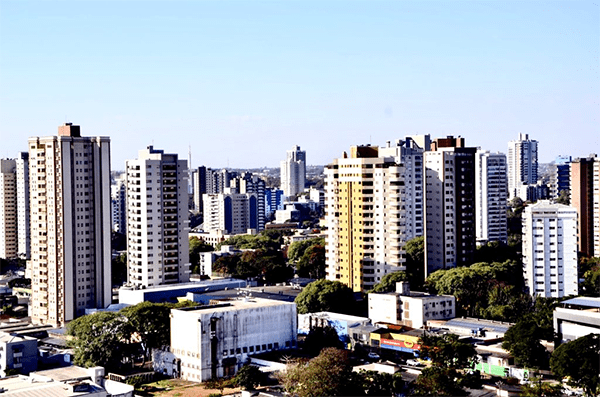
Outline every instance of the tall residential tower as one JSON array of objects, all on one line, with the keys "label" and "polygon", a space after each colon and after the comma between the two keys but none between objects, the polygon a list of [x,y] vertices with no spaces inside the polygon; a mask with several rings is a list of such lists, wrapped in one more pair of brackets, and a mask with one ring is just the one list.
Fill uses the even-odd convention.
[{"label": "tall residential tower", "polygon": [[84,314],[86,308],[103,308],[111,303],[111,231],[110,188],[110,141],[108,137],[81,137],[79,126],[67,123],[59,127],[58,136],[29,138],[31,242],[31,259],[28,265],[28,273],[32,280],[31,315],[33,323],[63,326],[69,321]]},{"label": "tall residential tower", "polygon": [[127,239],[128,283],[138,287],[188,282],[190,270],[189,255],[188,186],[187,160],[179,160],[177,154],[167,154],[150,146],[146,149],[139,151],[138,159],[126,161],[127,209]]},{"label": "tall residential tower", "polygon": [[306,172],[306,152],[301,150],[300,151],[300,146],[296,146],[291,150],[287,151],[287,160],[281,161],[280,176],[281,188],[284,192],[285,196],[290,197],[295,195],[303,191],[305,186]]},{"label": "tall residential tower", "polygon": [[536,184],[538,177],[538,141],[528,139],[530,135],[519,133],[519,139],[508,143],[508,195],[509,201],[518,196],[525,201],[529,199],[527,186]]}]

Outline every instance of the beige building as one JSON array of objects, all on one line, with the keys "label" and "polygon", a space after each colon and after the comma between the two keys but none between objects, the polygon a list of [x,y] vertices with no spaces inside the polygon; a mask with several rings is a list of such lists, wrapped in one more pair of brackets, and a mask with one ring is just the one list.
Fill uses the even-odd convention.
[{"label": "beige building", "polygon": [[178,159],[177,154],[167,154],[150,146],[146,149],[139,151],[138,159],[126,161],[127,209],[127,228],[128,284],[135,286],[152,286],[188,282],[190,271],[189,254],[188,181],[187,161]]},{"label": "beige building", "polygon": [[326,167],[325,220],[327,226],[326,265],[327,279],[344,283],[355,291],[369,290],[387,274],[405,269],[404,245],[410,239],[423,234],[424,217],[423,174],[423,150],[415,145],[413,139],[399,140],[393,147],[389,142],[386,147],[366,146],[353,146],[349,152]]},{"label": "beige building", "polygon": [[28,263],[28,274],[32,280],[32,293],[30,311],[33,323],[60,326],[73,319],[84,314],[86,308],[105,308],[111,301],[111,226],[110,195],[110,141],[108,137],[81,137],[79,126],[67,123],[59,127],[58,136],[30,138],[28,142],[30,166],[31,259]]},{"label": "beige building", "polygon": [[16,181],[16,163],[14,159],[0,159],[0,258],[9,259],[16,258],[18,253],[17,236],[17,204]]}]

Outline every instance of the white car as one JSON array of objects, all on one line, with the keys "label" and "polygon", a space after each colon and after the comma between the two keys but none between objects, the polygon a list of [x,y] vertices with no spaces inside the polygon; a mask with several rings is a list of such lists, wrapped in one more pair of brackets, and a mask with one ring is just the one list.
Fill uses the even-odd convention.
[{"label": "white car", "polygon": [[368,353],[368,358],[378,360],[380,359],[380,357],[377,353],[371,352]]},{"label": "white car", "polygon": [[407,365],[412,366],[420,366],[421,364],[420,362],[415,359],[408,359],[406,362]]}]

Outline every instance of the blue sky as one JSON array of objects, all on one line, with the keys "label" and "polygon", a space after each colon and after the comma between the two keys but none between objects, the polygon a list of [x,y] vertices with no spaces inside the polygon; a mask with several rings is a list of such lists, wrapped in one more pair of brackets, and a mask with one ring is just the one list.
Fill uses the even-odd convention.
[{"label": "blue sky", "polygon": [[0,0],[0,157],[14,157],[18,151],[26,151],[28,136],[56,135],[58,125],[67,121],[81,125],[83,135],[107,135],[112,138],[112,169],[124,169],[124,160],[137,157],[137,151],[149,145],[186,157],[191,144],[193,166],[275,167],[296,143],[306,150],[308,164],[327,164],[354,144],[380,144],[408,135],[428,133],[435,137],[461,134],[469,145],[506,153],[507,143],[522,132],[539,141],[540,162],[548,162],[561,153],[578,157],[600,152],[600,1],[296,1],[20,1]]}]

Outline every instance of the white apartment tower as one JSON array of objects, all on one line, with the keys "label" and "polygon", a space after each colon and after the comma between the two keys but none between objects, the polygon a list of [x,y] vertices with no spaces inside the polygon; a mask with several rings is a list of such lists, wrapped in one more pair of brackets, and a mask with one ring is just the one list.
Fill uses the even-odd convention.
[{"label": "white apartment tower", "polygon": [[0,159],[0,258],[11,259],[16,258],[18,253],[17,234],[17,200],[16,177],[16,163],[14,159]]},{"label": "white apartment tower", "polygon": [[31,234],[31,259],[28,263],[28,272],[32,280],[32,292],[30,310],[33,323],[63,326],[69,321],[84,314],[86,308],[102,308],[111,303],[110,152],[110,139],[106,137],[81,137],[79,127],[67,122],[58,128],[58,136],[29,138],[29,175]]},{"label": "white apartment tower", "polygon": [[18,256],[24,259],[30,259],[30,211],[29,188],[29,156],[28,152],[21,152],[16,160],[16,169],[17,207],[17,226],[18,248]]},{"label": "white apartment tower", "polygon": [[577,240],[577,212],[575,208],[543,200],[526,207],[523,213],[523,243],[524,279],[531,295],[557,298],[570,295],[578,295]]},{"label": "white apartment tower", "polygon": [[294,146],[294,149],[287,151],[287,160],[281,161],[280,170],[280,174],[281,188],[284,192],[284,196],[291,197],[303,191],[305,186],[306,170],[306,152],[301,150],[300,151],[300,146]]},{"label": "white apartment tower", "polygon": [[[245,234],[251,231],[259,231],[260,210],[259,203],[259,198],[257,193],[238,193],[235,188],[226,188],[225,193],[211,194],[203,194],[204,231],[219,230],[226,234]],[[263,207],[262,217],[264,225],[264,209]],[[264,202],[264,193],[263,195],[263,204]]]},{"label": "white apartment tower", "polygon": [[189,253],[188,186],[187,160],[179,160],[177,154],[167,154],[148,145],[147,149],[139,151],[138,160],[126,160],[127,210],[127,239],[128,281],[130,285],[142,287],[188,282],[190,270]]},{"label": "white apartment tower", "polygon": [[507,243],[507,185],[506,162],[506,155],[499,153],[491,153],[487,151],[478,150],[475,159],[476,163],[475,184],[475,188],[476,200],[475,204],[476,212],[476,239],[479,246],[491,241],[496,241]]},{"label": "white apartment tower", "polygon": [[122,234],[126,233],[127,218],[126,201],[127,192],[126,189],[126,174],[122,174],[115,182],[115,184],[111,185],[111,194],[112,216],[112,227],[113,231],[118,232]]},{"label": "white apartment tower", "polygon": [[507,158],[508,162],[508,199],[511,200],[516,197],[520,197],[524,201],[528,200],[526,186],[536,184],[538,177],[538,142],[534,140],[530,140],[528,134],[519,133],[519,139],[508,143],[508,154]]},{"label": "white apartment tower", "polygon": [[396,162],[396,158],[380,156],[378,147],[364,146],[352,146],[349,157],[346,153],[326,167],[325,218],[328,228],[326,239],[326,275],[327,279],[344,283],[355,291],[369,290],[387,274],[405,269],[404,246],[407,240],[406,222],[404,166]]}]

